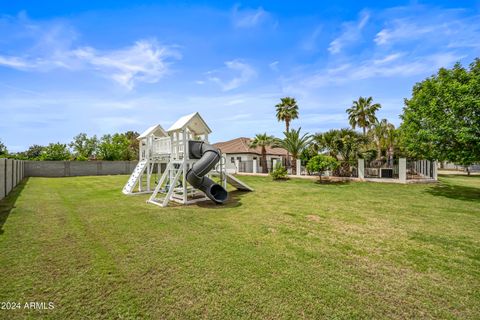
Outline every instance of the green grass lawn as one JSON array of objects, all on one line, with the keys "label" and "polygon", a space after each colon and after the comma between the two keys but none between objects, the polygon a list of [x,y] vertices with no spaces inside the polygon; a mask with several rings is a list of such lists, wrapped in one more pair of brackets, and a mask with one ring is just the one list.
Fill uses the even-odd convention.
[{"label": "green grass lawn", "polygon": [[27,302],[54,302],[54,310],[0,310],[0,319],[35,317],[62,319],[83,318],[129,319],[133,318],[172,319],[196,318],[221,319],[243,318],[247,319],[390,318],[480,318],[480,177],[444,176],[439,185],[404,185],[371,183],[319,184],[306,180],[275,182],[263,177],[241,177],[257,191],[250,193],[233,192],[228,204],[220,206],[211,203],[163,208],[145,204],[146,196],[125,196],[120,193],[127,176],[67,178],[31,178],[0,202],[0,301]]}]

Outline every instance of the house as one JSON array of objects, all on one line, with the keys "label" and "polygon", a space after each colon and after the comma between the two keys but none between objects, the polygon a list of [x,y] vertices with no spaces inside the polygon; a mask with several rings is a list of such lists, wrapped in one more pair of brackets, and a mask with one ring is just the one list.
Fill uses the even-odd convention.
[{"label": "house", "polygon": [[[236,166],[238,171],[245,172],[253,172],[253,166],[254,160],[257,160],[257,172],[262,172],[261,147],[254,148],[250,148],[251,138],[241,137],[228,141],[215,143],[214,146],[220,149],[223,154],[226,155],[227,161],[227,167],[231,168]],[[267,155],[267,168],[271,169],[275,161],[279,161],[283,164],[285,164],[287,157],[287,151],[282,148],[276,148],[266,147]]]}]

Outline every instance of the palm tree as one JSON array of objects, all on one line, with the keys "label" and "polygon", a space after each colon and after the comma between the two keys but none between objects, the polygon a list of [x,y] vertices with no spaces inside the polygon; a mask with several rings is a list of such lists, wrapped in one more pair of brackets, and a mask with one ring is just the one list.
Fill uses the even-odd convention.
[{"label": "palm tree", "polygon": [[374,138],[373,138],[376,144],[379,155],[381,155],[381,152],[385,149],[386,153],[388,164],[391,164],[393,160],[394,149],[396,142],[397,138],[397,134],[394,124],[389,123],[387,119],[382,119],[381,121],[377,121],[374,126],[372,131],[373,131]]},{"label": "palm tree", "polygon": [[[289,154],[291,154],[294,164],[296,164],[296,161],[300,156],[303,150],[308,147],[313,137],[307,133],[300,135],[301,127],[297,130],[293,129],[290,131],[285,131],[283,136],[285,136],[283,140],[278,139],[276,145],[286,149]],[[296,174],[296,165],[294,165],[292,169],[293,174]]]},{"label": "palm tree", "polygon": [[377,119],[374,113],[381,108],[381,105],[377,103],[372,104],[372,97],[364,98],[366,97],[359,97],[358,101],[353,101],[352,107],[348,108],[346,111],[349,116],[349,122],[354,130],[357,126],[363,129],[363,134],[366,135],[366,130],[376,123]]},{"label": "palm tree", "polygon": [[262,172],[264,173],[268,173],[267,162],[267,153],[266,148],[274,145],[275,143],[275,138],[272,136],[270,136],[265,133],[261,134],[257,134],[254,138],[250,143],[250,148],[254,148],[261,147],[262,168]]},{"label": "palm tree", "polygon": [[315,143],[319,151],[327,154],[341,161],[340,171],[339,174],[349,174],[351,164],[356,161],[359,157],[363,157],[366,145],[368,141],[367,137],[349,128],[344,128],[342,129],[333,129],[321,134],[317,134],[315,137]]},{"label": "palm tree", "polygon": [[298,110],[299,108],[295,99],[296,98],[288,97],[284,97],[286,98],[281,98],[281,102],[275,106],[276,108],[276,116],[278,121],[284,121],[286,126],[286,131],[289,132],[291,120],[296,119],[297,119],[299,114]]}]

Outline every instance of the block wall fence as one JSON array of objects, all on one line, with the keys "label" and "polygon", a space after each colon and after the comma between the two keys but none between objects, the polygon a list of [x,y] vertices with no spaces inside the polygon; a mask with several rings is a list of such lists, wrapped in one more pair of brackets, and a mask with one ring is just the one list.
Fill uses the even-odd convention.
[{"label": "block wall fence", "polygon": [[2,199],[9,194],[11,190],[17,186],[25,177],[25,161],[21,160],[14,160],[10,159],[0,158],[0,199]]},{"label": "block wall fence", "polygon": [[2,158],[0,161],[0,199],[2,199],[16,186],[26,177],[61,177],[84,176],[130,174],[134,169],[138,161],[30,161],[7,159]]}]

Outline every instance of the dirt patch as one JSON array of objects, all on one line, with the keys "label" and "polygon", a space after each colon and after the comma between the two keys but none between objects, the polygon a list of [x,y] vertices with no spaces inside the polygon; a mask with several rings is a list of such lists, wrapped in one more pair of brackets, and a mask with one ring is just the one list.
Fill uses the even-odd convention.
[{"label": "dirt patch", "polygon": [[320,218],[321,219],[319,216],[315,215],[308,215],[306,216],[307,220],[314,222],[320,222]]}]

